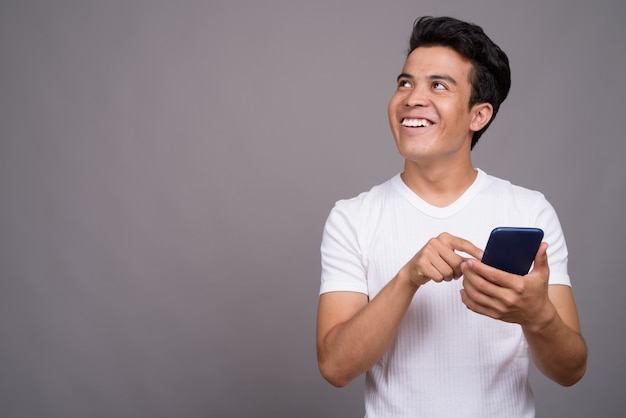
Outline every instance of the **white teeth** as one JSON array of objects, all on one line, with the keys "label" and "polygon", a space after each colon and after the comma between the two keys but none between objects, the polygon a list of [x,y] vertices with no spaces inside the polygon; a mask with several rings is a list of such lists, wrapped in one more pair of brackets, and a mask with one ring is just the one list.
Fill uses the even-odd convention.
[{"label": "white teeth", "polygon": [[408,119],[406,118],[402,120],[402,124],[403,126],[412,127],[426,127],[430,126],[430,122],[428,120],[424,119]]}]

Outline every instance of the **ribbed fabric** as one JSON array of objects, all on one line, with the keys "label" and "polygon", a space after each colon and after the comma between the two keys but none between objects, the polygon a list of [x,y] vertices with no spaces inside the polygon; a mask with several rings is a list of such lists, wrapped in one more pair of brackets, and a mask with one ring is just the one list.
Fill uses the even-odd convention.
[{"label": "ribbed fabric", "polygon": [[[469,311],[461,301],[459,291],[462,287],[462,278],[453,282],[427,283],[418,290],[393,342],[380,361],[367,372],[365,392],[366,417],[446,417],[509,418],[534,416],[534,401],[527,381],[529,362],[528,347],[519,325],[505,323]],[[541,193],[515,186],[478,170],[477,180],[457,201],[444,208],[435,207],[422,200],[405,185],[399,175],[355,198],[337,202],[328,217],[322,242],[322,280],[320,292],[349,291],[365,293],[372,299],[413,255],[422,248],[429,239],[445,232],[464,238],[483,248],[493,228],[499,226],[535,226],[545,230],[544,240],[550,244],[548,254],[551,272],[550,284],[570,284],[567,268],[567,249],[556,213]]]}]

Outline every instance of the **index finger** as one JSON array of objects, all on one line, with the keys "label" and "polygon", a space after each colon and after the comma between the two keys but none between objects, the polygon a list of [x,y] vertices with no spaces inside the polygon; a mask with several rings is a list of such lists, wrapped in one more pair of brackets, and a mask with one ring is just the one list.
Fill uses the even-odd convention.
[{"label": "index finger", "polygon": [[474,258],[478,260],[482,260],[483,250],[477,247],[471,242],[462,238],[454,236],[450,236],[451,238],[450,244],[455,252],[463,258],[467,259],[466,255]]}]

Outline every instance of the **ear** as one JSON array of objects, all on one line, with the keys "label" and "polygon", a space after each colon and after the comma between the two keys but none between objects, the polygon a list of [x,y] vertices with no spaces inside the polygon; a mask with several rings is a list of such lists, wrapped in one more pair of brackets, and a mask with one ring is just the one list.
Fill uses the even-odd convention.
[{"label": "ear", "polygon": [[473,116],[470,125],[470,130],[475,132],[481,130],[485,126],[486,126],[491,119],[493,114],[493,106],[489,103],[485,102],[476,104],[472,107],[471,112]]}]

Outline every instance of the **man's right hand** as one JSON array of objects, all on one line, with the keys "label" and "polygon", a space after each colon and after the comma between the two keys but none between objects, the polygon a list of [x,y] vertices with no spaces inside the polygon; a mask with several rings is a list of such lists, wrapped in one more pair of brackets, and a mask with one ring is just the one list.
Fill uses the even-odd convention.
[{"label": "man's right hand", "polygon": [[469,258],[460,255],[457,251],[465,253],[479,260],[482,258],[483,251],[469,241],[452,235],[448,233],[443,233],[438,236],[429,240],[426,244],[400,271],[399,276],[404,276],[413,286],[418,287],[432,280],[436,282],[447,281],[460,278],[462,274],[461,267],[461,263]]}]

